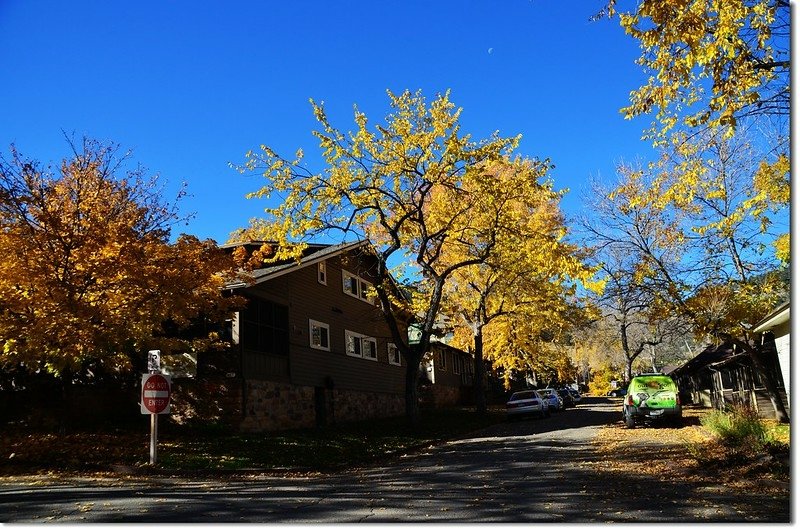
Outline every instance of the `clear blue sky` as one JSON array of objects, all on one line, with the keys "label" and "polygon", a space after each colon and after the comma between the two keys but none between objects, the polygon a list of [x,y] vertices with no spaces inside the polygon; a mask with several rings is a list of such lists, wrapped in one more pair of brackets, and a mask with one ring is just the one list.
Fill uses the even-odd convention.
[{"label": "clear blue sky", "polygon": [[618,111],[645,77],[635,62],[639,44],[625,35],[616,21],[587,21],[603,1],[565,2],[561,0],[253,1],[88,1],[0,0],[0,97],[0,147],[6,156],[11,142],[25,155],[47,162],[57,162],[69,152],[61,131],[117,142],[134,152],[134,159],[161,176],[172,190],[185,180],[191,196],[182,202],[184,211],[197,213],[195,220],[175,230],[222,241],[263,211],[264,202],[243,197],[265,184],[263,178],[240,175],[227,164],[243,162],[245,152],[263,143],[290,157],[299,146],[311,153],[316,145],[310,132],[315,126],[308,99],[323,100],[333,123],[342,130],[351,130],[353,103],[366,113],[374,124],[388,112],[386,90],[420,89],[429,98],[450,88],[453,102],[463,108],[462,129],[481,139],[497,129],[504,135],[522,134],[521,155],[551,158],[556,167],[552,175],[558,189],[570,188],[562,206],[569,215],[580,211],[580,193],[590,176],[612,179],[615,162],[651,156],[649,145],[639,139],[650,118],[626,122]]}]

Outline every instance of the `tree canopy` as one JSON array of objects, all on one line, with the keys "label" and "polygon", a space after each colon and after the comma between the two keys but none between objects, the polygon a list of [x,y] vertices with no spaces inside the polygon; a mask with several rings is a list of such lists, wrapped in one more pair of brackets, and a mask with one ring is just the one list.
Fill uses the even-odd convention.
[{"label": "tree canopy", "polygon": [[[445,311],[452,316],[450,320],[456,327],[457,345],[474,350],[479,386],[484,347],[484,328],[489,333],[487,356],[495,367],[503,368],[507,384],[514,369],[523,371],[527,361],[545,348],[540,342],[535,349],[531,342],[510,347],[499,345],[512,343],[518,334],[514,331],[524,327],[526,336],[563,335],[572,327],[577,312],[576,289],[578,284],[588,288],[601,289],[602,285],[593,278],[595,270],[585,264],[586,253],[582,249],[566,240],[568,230],[558,204],[562,194],[553,190],[553,183],[532,173],[530,162],[496,163],[486,169],[495,175],[491,180],[499,184],[490,194],[494,200],[487,199],[473,211],[476,236],[485,238],[492,232],[482,233],[477,227],[501,229],[492,254],[483,262],[457,270],[445,291]],[[450,251],[470,251],[470,247],[457,247]],[[480,410],[482,404],[479,387],[476,397]],[[444,261],[454,256],[445,254]]]},{"label": "tree canopy", "polygon": [[183,235],[170,244],[171,226],[179,219],[176,204],[163,199],[156,177],[147,177],[141,167],[124,170],[127,155],[117,156],[118,147],[85,138],[78,147],[71,143],[73,153],[55,169],[23,156],[12,146],[10,159],[0,159],[0,301],[0,358],[5,365],[24,365],[31,369],[45,369],[53,373],[77,372],[90,365],[112,372],[128,371],[134,358],[143,357],[148,349],[158,348],[168,352],[207,346],[218,337],[206,335],[192,340],[170,336],[169,329],[183,329],[205,316],[224,315],[232,300],[222,298],[223,274],[232,272],[230,260],[214,243]]},{"label": "tree canopy", "polygon": [[654,137],[663,137],[677,127],[724,129],[729,136],[744,118],[758,116],[780,116],[787,119],[789,113],[790,91],[789,70],[790,4],[788,0],[684,0],[680,1],[638,0],[632,9],[617,8],[628,3],[610,0],[603,13],[613,16],[619,11],[619,20],[625,31],[641,43],[642,54],[638,61],[650,75],[645,84],[631,92],[631,104],[622,110],[627,118],[655,112],[657,124],[649,133]]},{"label": "tree canopy", "polygon": [[[317,236],[336,234],[370,241],[379,258],[378,282],[374,287],[395,341],[407,361],[406,400],[408,414],[413,421],[417,412],[416,385],[418,368],[436,326],[445,289],[456,273],[489,260],[512,232],[520,230],[523,211],[511,207],[516,200],[548,201],[552,193],[538,182],[549,170],[549,161],[512,159],[520,137],[505,138],[496,133],[478,142],[460,130],[460,112],[450,100],[448,93],[440,94],[428,103],[420,92],[388,93],[391,110],[384,123],[369,127],[367,117],[356,108],[354,114],[356,130],[345,133],[331,125],[321,104],[311,102],[320,129],[313,133],[318,139],[325,168],[319,172],[308,169],[299,150],[294,160],[285,159],[263,144],[258,152],[249,152],[242,171],[261,171],[269,183],[249,196],[277,199],[277,205],[266,208],[266,218],[252,220],[251,225],[238,236],[276,241],[281,247],[276,256],[298,255],[303,242]],[[407,266],[399,275],[418,281],[410,300],[392,298],[389,271],[390,261]],[[419,344],[409,344],[398,328],[397,305],[414,316],[421,334]],[[503,174],[491,170],[495,163],[506,163],[520,177],[507,187]]]}]

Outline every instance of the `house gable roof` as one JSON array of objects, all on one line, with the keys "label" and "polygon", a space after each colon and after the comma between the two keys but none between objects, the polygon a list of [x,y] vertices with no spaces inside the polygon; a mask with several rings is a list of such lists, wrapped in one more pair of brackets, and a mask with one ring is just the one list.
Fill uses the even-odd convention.
[{"label": "house gable roof", "polygon": [[[255,285],[294,271],[319,263],[331,257],[339,255],[355,249],[369,245],[368,241],[356,241],[333,245],[321,244],[309,244],[301,257],[300,261],[293,259],[280,261],[268,264],[252,271],[247,274],[252,280],[248,283],[239,282],[227,286],[232,289]],[[223,248],[235,248],[241,246],[256,248],[269,243],[265,241],[247,241],[247,242],[224,245]]]}]

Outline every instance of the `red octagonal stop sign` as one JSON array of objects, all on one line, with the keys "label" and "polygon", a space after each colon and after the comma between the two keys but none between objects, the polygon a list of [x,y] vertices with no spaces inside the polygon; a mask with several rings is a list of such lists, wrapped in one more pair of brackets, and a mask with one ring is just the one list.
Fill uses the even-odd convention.
[{"label": "red octagonal stop sign", "polygon": [[141,403],[143,408],[141,413],[149,413],[156,414],[168,412],[168,408],[170,401],[170,394],[171,386],[169,377],[159,374],[145,374],[142,378],[142,386]]}]

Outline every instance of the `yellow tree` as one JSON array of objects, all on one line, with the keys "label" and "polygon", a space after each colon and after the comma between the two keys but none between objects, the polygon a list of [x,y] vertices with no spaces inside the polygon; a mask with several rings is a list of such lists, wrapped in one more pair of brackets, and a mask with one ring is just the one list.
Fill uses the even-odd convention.
[{"label": "yellow tree", "polygon": [[214,242],[181,235],[174,244],[169,243],[170,228],[178,219],[176,205],[162,199],[155,177],[147,178],[139,167],[120,175],[127,156],[118,157],[117,148],[86,139],[78,146],[70,142],[73,152],[55,171],[25,157],[12,147],[10,158],[0,160],[0,312],[0,359],[5,367],[22,365],[32,371],[43,369],[65,379],[86,369],[113,374],[127,373],[134,364],[143,363],[147,349],[158,348],[166,352],[205,348],[219,337],[207,334],[181,339],[169,335],[168,330],[177,331],[201,320],[223,315],[232,299],[222,299],[223,273],[230,273],[232,264]]},{"label": "yellow tree", "polygon": [[[462,132],[459,121],[461,113],[449,99],[449,93],[439,95],[429,104],[420,92],[388,93],[391,109],[384,122],[371,129],[365,114],[355,109],[355,130],[345,133],[331,125],[322,105],[310,101],[320,129],[313,132],[319,142],[324,168],[319,171],[310,171],[300,150],[293,160],[284,158],[266,145],[248,154],[246,163],[238,169],[244,172],[260,171],[269,182],[249,197],[277,200],[266,211],[266,218],[254,220],[246,231],[249,235],[276,242],[275,258],[298,256],[305,242],[323,234],[368,240],[376,251],[378,264],[375,292],[394,340],[406,361],[406,412],[412,423],[418,421],[417,382],[419,365],[428,348],[437,318],[445,285],[456,270],[484,261],[492,251],[496,241],[485,240],[462,260],[453,260],[441,267],[445,247],[454,244],[471,244],[475,239],[469,223],[464,220],[485,198],[481,190],[495,187],[484,171],[486,163],[510,157],[520,138],[504,138],[495,133],[487,139],[476,141]],[[390,261],[409,264],[408,275],[422,280],[410,299],[396,295],[390,276]],[[410,344],[398,320],[406,314],[418,315],[419,342]],[[432,205],[435,200],[448,207]]]},{"label": "yellow tree", "polygon": [[[622,181],[612,193],[594,191],[594,201],[589,206],[596,214],[584,227],[596,245],[607,251],[613,249],[628,257],[631,287],[645,291],[651,300],[648,312],[656,318],[674,315],[688,319],[698,336],[733,341],[747,352],[756,370],[762,374],[778,418],[789,420],[774,382],[751,343],[749,329],[771,311],[784,289],[778,273],[765,273],[777,263],[763,256],[756,237],[761,231],[752,217],[742,213],[739,205],[747,202],[747,196],[736,193],[737,172],[731,159],[717,158],[715,167],[721,169],[717,176],[701,179],[691,189],[694,200],[672,200],[662,204],[661,197],[673,183],[670,179],[640,168],[622,165],[618,168]],[[740,180],[749,176],[746,172],[738,172]],[[683,178],[677,170],[674,179]]]},{"label": "yellow tree", "polygon": [[[668,186],[658,185],[662,193],[660,202],[693,200],[692,192],[700,180],[711,175],[704,165],[708,162],[707,141],[719,142],[743,134],[760,148],[751,150],[754,167],[750,174],[749,187],[757,192],[748,200],[749,213],[760,222],[768,221],[768,212],[788,207],[790,182],[788,121],[790,106],[790,1],[783,0],[637,0],[631,9],[627,9],[628,2],[609,0],[603,13],[614,16],[619,5],[627,6],[619,13],[619,20],[626,32],[641,43],[642,54],[638,61],[650,75],[646,83],[630,93],[630,105],[621,110],[627,118],[654,113],[655,120],[646,135],[654,140],[657,146],[671,148],[682,161],[675,172],[674,159],[667,171],[680,176]],[[786,263],[789,259],[789,234],[784,233],[774,241],[778,257]],[[756,130],[767,133],[757,141],[753,140]],[[663,157],[654,166],[664,163]]]},{"label": "yellow tree", "polygon": [[[472,225],[473,241],[468,245],[450,245],[444,253],[442,267],[452,260],[459,262],[466,260],[474,250],[483,247],[480,241],[493,241],[493,251],[480,263],[458,269],[446,289],[446,311],[470,331],[470,347],[475,353],[475,397],[478,411],[486,412],[486,403],[483,389],[484,361],[483,329],[495,320],[523,316],[528,320],[541,322],[549,328],[566,326],[565,314],[577,280],[595,286],[591,281],[592,271],[583,264],[581,250],[565,240],[567,229],[557,203],[561,195],[553,190],[551,181],[543,179],[549,167],[548,161],[514,160],[495,164],[485,169],[490,176],[478,183],[491,182],[495,186],[480,191],[485,198],[470,211],[470,216],[464,219]],[[502,357],[518,355],[516,349],[506,349]],[[509,363],[510,359],[492,355],[496,363]],[[443,201],[438,205],[447,207],[447,202]]]},{"label": "yellow tree", "polygon": [[[722,128],[730,133],[745,118],[755,116],[778,116],[785,118],[789,116],[790,91],[789,72],[790,2],[786,0],[637,0],[634,8],[619,12],[620,22],[625,31],[640,42],[643,51],[638,63],[651,73],[646,83],[631,93],[631,104],[623,110],[627,117],[656,112],[657,125],[650,131],[655,135],[663,137],[677,126]],[[616,14],[618,6],[628,3],[609,0],[604,13],[612,16]]]}]

